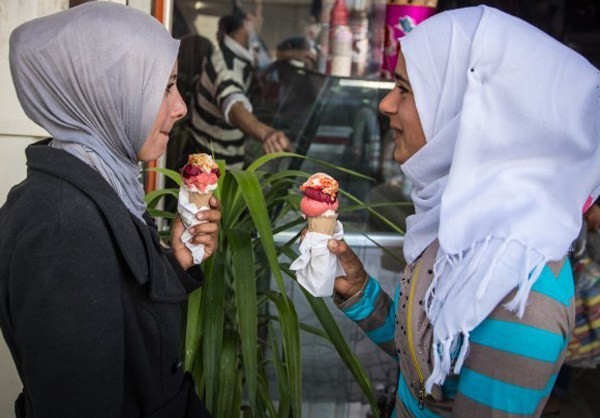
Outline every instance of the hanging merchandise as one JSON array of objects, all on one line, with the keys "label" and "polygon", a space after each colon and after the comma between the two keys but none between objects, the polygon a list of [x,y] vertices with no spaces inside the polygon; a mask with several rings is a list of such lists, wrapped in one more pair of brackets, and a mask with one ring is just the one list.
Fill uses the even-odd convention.
[{"label": "hanging merchandise", "polygon": [[353,38],[351,30],[349,26],[349,15],[345,4],[345,0],[336,0],[330,14],[329,31],[329,46],[328,69],[328,73],[335,76],[350,76],[352,64],[352,44]]},{"label": "hanging merchandise", "polygon": [[383,53],[385,20],[386,8],[386,0],[371,0],[371,9],[369,25],[370,31],[370,53],[368,74],[379,74],[382,67]]},{"label": "hanging merchandise", "polygon": [[368,14],[365,7],[365,0],[355,0],[354,6],[349,15],[349,23],[352,34],[353,41],[352,44],[352,65],[351,72],[352,76],[356,76],[360,77],[365,76],[367,70],[369,47],[369,38],[368,29],[369,23],[368,18]]},{"label": "hanging merchandise", "polygon": [[317,60],[317,71],[324,74],[328,72],[329,52],[329,16],[332,5],[329,0],[323,0],[320,19],[319,44],[319,54]]},{"label": "hanging merchandise", "polygon": [[437,9],[432,5],[437,5],[437,1],[425,1],[417,2],[405,0],[396,0],[395,2],[387,4],[386,8],[384,45],[382,69],[382,78],[392,79],[396,64],[398,55],[398,39],[404,36],[424,20],[436,13]]}]

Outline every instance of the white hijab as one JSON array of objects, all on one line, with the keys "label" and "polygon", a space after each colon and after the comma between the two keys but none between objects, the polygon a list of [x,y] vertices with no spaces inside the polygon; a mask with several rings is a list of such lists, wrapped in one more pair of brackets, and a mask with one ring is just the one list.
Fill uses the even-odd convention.
[{"label": "white hijab", "polygon": [[53,146],[64,149],[91,165],[111,184],[130,211],[141,219],[145,209],[143,188],[140,181],[137,153],[144,143],[158,113],[171,71],[176,61],[179,44],[156,19],[139,10],[110,2],[94,1],[51,15],[27,22],[15,29],[10,38],[10,67],[19,100],[26,114],[54,137]]},{"label": "white hijab", "polygon": [[481,6],[444,12],[428,19],[400,41],[406,61],[408,74],[427,141],[426,145],[403,165],[402,169],[412,182],[416,214],[408,218],[404,249],[405,259],[411,263],[436,237],[441,242],[435,265],[435,278],[427,294],[427,313],[434,330],[434,370],[425,387],[429,393],[433,384],[442,384],[451,367],[450,350],[463,335],[463,344],[454,369],[458,374],[467,352],[469,333],[515,288],[519,289],[516,296],[506,307],[522,317],[530,290],[546,262],[561,259],[568,251],[580,228],[584,203],[591,194],[594,199],[600,190],[600,133],[599,124],[600,76],[598,70],[582,57],[524,21],[489,7]]}]

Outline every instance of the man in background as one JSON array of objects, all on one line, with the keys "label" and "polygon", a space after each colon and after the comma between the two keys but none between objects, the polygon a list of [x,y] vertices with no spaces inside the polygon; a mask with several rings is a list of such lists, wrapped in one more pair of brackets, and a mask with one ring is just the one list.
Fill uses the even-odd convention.
[{"label": "man in background", "polygon": [[290,148],[290,142],[284,132],[275,129],[257,119],[252,112],[252,106],[247,96],[252,79],[255,58],[250,48],[249,42],[253,29],[253,16],[249,14],[236,13],[231,15],[224,16],[219,20],[218,41],[218,48],[214,48],[209,58],[205,60],[203,71],[195,85],[195,89],[189,111],[191,116],[186,127],[189,135],[188,143],[181,153],[179,167],[183,164],[189,153],[204,152],[214,155],[216,159],[224,159],[228,169],[239,169],[243,167],[245,151],[244,147],[245,137],[248,136],[260,142],[266,153],[285,151]]}]

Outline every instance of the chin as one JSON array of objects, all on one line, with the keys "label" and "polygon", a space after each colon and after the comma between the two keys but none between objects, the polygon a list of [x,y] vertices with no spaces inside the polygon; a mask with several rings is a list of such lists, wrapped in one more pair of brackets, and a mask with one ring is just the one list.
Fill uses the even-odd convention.
[{"label": "chin", "polygon": [[408,159],[408,156],[407,156],[398,150],[395,150],[393,154],[393,158],[397,163],[401,164],[405,163]]},{"label": "chin", "polygon": [[142,154],[143,155],[138,154],[138,160],[144,163],[147,163],[158,159],[164,154],[165,150],[159,151],[154,152],[149,152]]}]

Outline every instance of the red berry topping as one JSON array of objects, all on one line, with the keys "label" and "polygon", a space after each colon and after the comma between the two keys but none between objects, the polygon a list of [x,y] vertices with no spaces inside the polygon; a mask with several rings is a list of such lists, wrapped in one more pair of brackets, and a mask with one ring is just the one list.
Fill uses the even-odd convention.
[{"label": "red berry topping", "polygon": [[201,172],[200,168],[192,165],[193,164],[187,164],[183,167],[181,176],[187,179],[196,176],[197,176],[202,173]]},{"label": "red berry topping", "polygon": [[319,190],[312,188],[306,188],[304,191],[305,196],[309,198],[310,199],[329,204],[333,203],[333,199],[328,195]]}]

